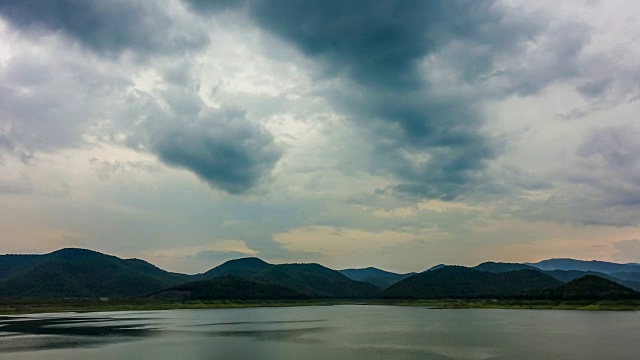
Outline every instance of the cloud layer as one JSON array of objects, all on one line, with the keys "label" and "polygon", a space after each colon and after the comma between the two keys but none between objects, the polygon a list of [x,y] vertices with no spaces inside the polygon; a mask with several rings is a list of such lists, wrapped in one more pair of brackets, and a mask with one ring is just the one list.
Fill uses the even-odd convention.
[{"label": "cloud layer", "polygon": [[281,151],[274,142],[272,136],[263,128],[249,121],[242,112],[234,111],[212,111],[202,116],[194,122],[164,129],[153,141],[152,148],[162,161],[168,164],[188,169],[215,188],[219,188],[229,193],[234,194],[245,192],[254,187],[259,180],[269,175],[281,155]]},{"label": "cloud layer", "polygon": [[[432,261],[470,262],[491,254],[504,254],[506,260],[530,260],[553,249],[577,257],[601,248],[607,258],[625,258],[620,252],[633,252],[640,209],[638,98],[640,87],[637,5],[586,1],[565,3],[510,1],[291,1],[269,0],[223,1],[176,0],[0,1],[0,197],[0,218],[13,219],[0,227],[12,240],[4,244],[6,251],[51,248],[69,243],[111,251],[149,254],[182,266],[215,250],[215,261],[237,255],[238,250],[208,246],[227,241],[273,261],[325,261],[336,266],[354,258],[340,253],[363,254],[389,266],[416,271],[424,254]],[[514,259],[516,249],[526,249],[526,254]],[[586,238],[582,251],[577,239]]]},{"label": "cloud layer", "polygon": [[86,1],[62,0],[53,2],[47,1],[28,0],[16,2],[8,0],[0,2],[0,10],[11,24],[33,34],[44,36],[51,32],[61,32],[70,38],[95,51],[108,56],[117,56],[130,49],[137,54],[150,54],[171,52],[176,53],[205,45],[208,39],[203,33],[181,22],[180,18],[167,13],[165,9],[171,4],[167,1],[155,2],[120,0],[108,1],[90,0]]}]

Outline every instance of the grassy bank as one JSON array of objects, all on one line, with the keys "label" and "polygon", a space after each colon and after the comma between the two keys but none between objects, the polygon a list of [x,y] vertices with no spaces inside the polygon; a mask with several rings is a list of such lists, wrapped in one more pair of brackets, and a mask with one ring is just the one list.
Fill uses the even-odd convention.
[{"label": "grassy bank", "polygon": [[553,300],[511,300],[507,299],[495,300],[482,299],[470,300],[450,299],[452,300],[375,300],[370,302],[370,304],[381,305],[406,306],[420,306],[443,309],[468,309],[472,308],[485,309],[535,309],[568,310],[595,310],[618,311],[627,311],[640,310],[640,300],[631,300],[627,299],[619,300],[565,300],[561,301]]},{"label": "grassy bank", "polygon": [[451,300],[352,300],[222,300],[200,301],[152,301],[137,299],[118,299],[106,301],[101,301],[97,299],[55,299],[45,300],[24,299],[20,300],[0,300],[0,315],[58,312],[95,312],[118,311],[136,311],[186,309],[213,309],[263,307],[318,306],[341,305],[355,305],[359,304],[397,306],[412,306],[427,307],[437,309],[540,309],[629,311],[640,310],[640,300],[601,300],[597,301],[589,300],[562,301],[544,300]]},{"label": "grassy bank", "polygon": [[360,300],[222,300],[200,301],[165,301],[161,302],[136,299],[118,299],[106,301],[101,301],[97,299],[65,299],[35,300],[22,300],[0,301],[0,315],[59,312],[96,312],[119,311],[138,311],[184,309],[214,309],[260,307],[320,306],[332,305],[359,304],[367,303]]}]

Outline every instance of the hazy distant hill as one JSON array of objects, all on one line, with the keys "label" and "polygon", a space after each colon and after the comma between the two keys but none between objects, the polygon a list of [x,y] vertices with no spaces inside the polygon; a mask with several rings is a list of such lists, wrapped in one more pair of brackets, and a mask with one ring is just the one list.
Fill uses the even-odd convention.
[{"label": "hazy distant hill", "polygon": [[628,281],[632,281],[640,284],[640,272],[628,272],[624,271],[626,272],[615,272],[609,273],[609,275],[615,278]]},{"label": "hazy distant hill", "polygon": [[338,272],[318,264],[287,264],[273,265],[256,258],[246,258],[229,261],[204,273],[202,278],[209,279],[227,275],[233,275],[264,284],[272,284],[286,287],[311,297],[320,298],[367,298],[376,296],[381,290],[375,286],[367,283],[353,280]]},{"label": "hazy distant hill", "polygon": [[152,296],[162,298],[165,293],[167,297],[174,297],[178,296],[189,299],[196,300],[225,299],[230,300],[290,299],[300,299],[309,298],[310,296],[284,286],[269,284],[265,284],[232,275],[225,275],[214,279],[191,282],[173,287]]},{"label": "hazy distant hill", "polygon": [[609,280],[613,281],[623,286],[628,287],[636,291],[640,290],[640,282],[633,281],[620,279],[612,275],[593,271],[563,270],[554,270],[552,271],[544,271],[544,272],[565,283],[573,280],[578,279],[584,276],[591,275],[600,277]]},{"label": "hazy distant hill", "polygon": [[431,270],[420,273],[405,279],[387,289],[382,293],[381,297],[388,298],[496,298],[513,296],[522,292],[550,288],[559,286],[563,283],[539,271],[531,270],[521,270],[498,273],[488,272],[460,266],[446,266],[435,270]]},{"label": "hazy distant hill", "polygon": [[526,297],[532,298],[577,300],[578,299],[611,299],[640,298],[640,293],[619,284],[613,281],[594,275],[586,275],[555,288],[529,292]]},{"label": "hazy distant hill", "polygon": [[139,259],[122,259],[90,250],[70,248],[59,250],[45,255],[8,255],[0,256],[0,296],[23,297],[94,297],[98,296],[115,297],[139,296],[188,281],[188,275],[167,272]]},{"label": "hazy distant hill", "polygon": [[640,264],[635,263],[621,264],[594,260],[592,261],[587,261],[562,258],[564,259],[550,259],[541,261],[537,263],[525,263],[543,270],[566,270],[591,271],[603,273],[630,272],[640,272]]},{"label": "hazy distant hill", "polygon": [[537,268],[529,265],[517,263],[488,262],[484,262],[472,268],[477,270],[490,272],[497,273],[512,271],[521,270],[540,270]]},{"label": "hazy distant hill", "polygon": [[632,273],[628,272],[622,273],[612,273],[608,274],[594,271],[566,270],[542,270],[536,267],[527,264],[511,263],[486,262],[472,268],[483,271],[496,272],[502,272],[526,269],[541,271],[565,283],[577,279],[586,275],[592,275],[599,276],[640,292],[640,282],[631,280],[629,279],[640,279],[640,273]]},{"label": "hazy distant hill", "polygon": [[382,289],[385,289],[403,279],[415,274],[413,272],[404,274],[400,274],[386,271],[373,267],[369,267],[365,268],[356,268],[339,270],[339,272],[353,280],[365,282],[372,284]]}]

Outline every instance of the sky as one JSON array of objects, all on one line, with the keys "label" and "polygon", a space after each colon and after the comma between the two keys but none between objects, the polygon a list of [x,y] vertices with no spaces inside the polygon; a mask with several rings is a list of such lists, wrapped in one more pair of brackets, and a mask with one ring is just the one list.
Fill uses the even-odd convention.
[{"label": "sky", "polygon": [[486,261],[530,262],[559,257],[640,263],[640,4],[632,0],[521,1],[449,0],[414,1],[198,0],[0,0],[0,253],[44,253],[65,247],[83,247],[126,258],[137,257],[172,271],[198,274],[234,257],[257,256],[269,262],[317,262],[336,269],[371,266],[398,272],[421,271],[439,263],[473,265]]}]

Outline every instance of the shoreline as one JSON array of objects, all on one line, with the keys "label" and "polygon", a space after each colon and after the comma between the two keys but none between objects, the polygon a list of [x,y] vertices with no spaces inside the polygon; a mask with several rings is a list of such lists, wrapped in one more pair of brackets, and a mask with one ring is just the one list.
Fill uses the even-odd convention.
[{"label": "shoreline", "polygon": [[72,300],[43,300],[39,301],[31,299],[23,301],[0,301],[0,315],[13,315],[64,312],[100,312],[123,311],[151,311],[189,309],[220,309],[270,307],[287,307],[351,305],[392,306],[400,306],[423,307],[433,309],[505,309],[528,310],[570,310],[593,311],[638,311],[640,307],[640,300],[528,300],[448,299],[444,300],[436,299],[400,299],[396,300],[366,299],[328,299],[306,300],[221,300],[199,301],[151,302],[138,299],[117,299],[106,302],[94,299]]}]

